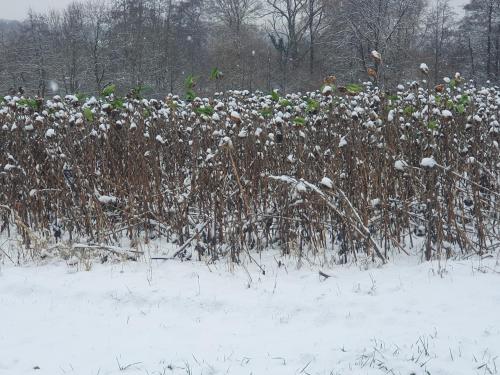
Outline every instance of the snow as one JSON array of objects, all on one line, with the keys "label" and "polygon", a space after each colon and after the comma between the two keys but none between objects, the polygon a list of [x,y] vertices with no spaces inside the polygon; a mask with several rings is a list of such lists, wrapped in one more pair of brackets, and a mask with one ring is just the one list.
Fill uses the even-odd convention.
[{"label": "snow", "polygon": [[225,136],[222,140],[221,143],[221,145],[225,145],[230,148],[234,147],[233,146],[233,145],[232,141],[230,137]]},{"label": "snow", "polygon": [[451,111],[447,110],[443,110],[441,114],[442,117],[448,119],[453,117],[453,115]]},{"label": "snow", "polygon": [[241,119],[241,115],[236,111],[232,111],[230,115],[231,118],[235,121],[240,121]]},{"label": "snow", "polygon": [[389,122],[393,122],[394,120],[395,112],[394,110],[390,110],[388,114],[388,120]]},{"label": "snow", "polygon": [[226,262],[208,266],[202,263],[167,261],[96,265],[86,273],[73,257],[69,262],[23,267],[0,265],[0,374],[95,374],[108,375],[129,374],[343,374],[418,374],[464,375],[494,373],[500,352],[500,290],[496,287],[500,280],[498,259],[471,259],[459,262],[419,264],[415,256],[380,268],[360,270],[358,266],[339,266],[322,270],[329,278],[318,276],[318,267],[306,266],[299,269],[287,260],[282,267],[270,256],[263,256],[264,275],[252,264],[229,271]]},{"label": "snow", "polygon": [[415,100],[415,95],[412,93],[411,93],[407,95],[405,99],[406,101],[411,102]]},{"label": "snow", "polygon": [[420,69],[422,73],[427,74],[429,73],[429,68],[427,64],[425,63],[421,63],[420,65]]},{"label": "snow", "polygon": [[76,103],[80,100],[77,99],[79,98],[74,95],[67,95],[65,96],[65,100],[66,100],[72,103]]},{"label": "snow", "polygon": [[437,164],[433,157],[429,157],[427,158],[423,158],[420,163],[420,166],[426,168],[433,168]]},{"label": "snow", "polygon": [[302,193],[306,193],[307,191],[307,186],[301,181],[300,181],[296,184],[295,188],[297,192]]},{"label": "snow", "polygon": [[113,196],[104,195],[100,195],[99,197],[98,195],[98,201],[103,204],[110,204],[115,203],[117,202],[117,198]]},{"label": "snow", "polygon": [[324,176],[320,182],[320,186],[321,185],[329,189],[332,189],[333,187],[333,181],[329,178]]},{"label": "snow", "polygon": [[371,55],[375,60],[379,60],[380,62],[381,58],[381,54],[378,51],[374,50],[372,52],[371,50]]},{"label": "snow", "polygon": [[330,95],[332,92],[332,87],[328,85],[325,85],[322,90],[322,94],[325,95]]},{"label": "snow", "polygon": [[394,164],[395,169],[399,171],[404,171],[408,166],[408,164],[403,160],[396,160]]},{"label": "snow", "polygon": [[46,138],[50,138],[54,136],[55,136],[55,130],[51,128],[49,128],[46,132],[45,136]]}]

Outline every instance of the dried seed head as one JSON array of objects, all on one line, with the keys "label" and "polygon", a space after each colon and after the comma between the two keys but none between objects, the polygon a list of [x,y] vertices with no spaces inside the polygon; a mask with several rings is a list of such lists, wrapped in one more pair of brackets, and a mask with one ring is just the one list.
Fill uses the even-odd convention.
[{"label": "dried seed head", "polygon": [[331,76],[327,76],[324,80],[323,83],[326,85],[334,85],[336,82],[336,76],[334,75],[329,75]]},{"label": "dried seed head", "polygon": [[445,85],[443,84],[439,84],[435,86],[435,91],[440,93],[444,91],[445,87]]},{"label": "dried seed head", "polygon": [[367,70],[367,74],[372,78],[376,78],[377,76],[377,72],[376,70],[372,68],[368,68]]}]

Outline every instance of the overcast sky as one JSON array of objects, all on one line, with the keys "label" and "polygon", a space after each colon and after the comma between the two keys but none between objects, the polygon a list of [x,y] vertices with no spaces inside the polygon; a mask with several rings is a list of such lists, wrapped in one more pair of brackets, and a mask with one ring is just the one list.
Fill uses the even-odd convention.
[{"label": "overcast sky", "polygon": [[74,0],[0,0],[0,18],[5,19],[20,20],[25,18],[30,7],[36,11],[45,11],[51,8],[55,8],[58,9],[62,8]]},{"label": "overcast sky", "polygon": [[451,0],[451,3],[456,7],[461,10],[462,10],[463,6],[469,2],[468,0]]},{"label": "overcast sky", "polygon": [[[21,20],[25,17],[30,7],[34,10],[44,12],[51,8],[61,9],[62,8],[74,0],[0,0],[0,18],[5,19]],[[458,9],[469,1],[467,0],[450,0]]]}]

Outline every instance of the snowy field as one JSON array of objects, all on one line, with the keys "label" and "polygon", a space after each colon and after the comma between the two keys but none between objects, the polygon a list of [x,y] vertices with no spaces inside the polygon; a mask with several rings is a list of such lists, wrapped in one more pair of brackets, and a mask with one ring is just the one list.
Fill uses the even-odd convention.
[{"label": "snowy field", "polygon": [[362,270],[357,266],[335,267],[326,271],[331,277],[325,279],[318,275],[319,268],[304,265],[300,270],[291,265],[279,267],[275,259],[262,259],[267,268],[264,276],[255,265],[229,270],[224,263],[214,266],[191,262],[128,263],[96,266],[89,272],[58,263],[18,268],[6,265],[0,267],[0,374],[84,374],[88,375],[123,374],[403,374],[497,374],[500,369],[500,271],[499,258],[422,264],[413,257],[378,268]]}]

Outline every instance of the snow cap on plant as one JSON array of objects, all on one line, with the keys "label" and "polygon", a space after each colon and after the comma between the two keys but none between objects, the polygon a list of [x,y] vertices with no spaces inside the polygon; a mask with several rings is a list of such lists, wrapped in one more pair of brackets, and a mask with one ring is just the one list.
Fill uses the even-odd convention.
[{"label": "snow cap on plant", "polygon": [[334,188],[333,187],[333,182],[330,178],[326,177],[323,177],[321,181],[320,180],[320,185],[325,188],[330,189]]},{"label": "snow cap on plant", "polygon": [[420,165],[421,167],[430,169],[434,168],[437,164],[437,163],[433,157],[426,157],[421,160]]},{"label": "snow cap on plant", "polygon": [[232,111],[230,115],[231,120],[232,120],[237,123],[240,123],[241,121],[241,117],[240,113],[236,111]]},{"label": "snow cap on plant", "polygon": [[322,90],[322,94],[325,96],[328,96],[332,94],[332,87],[328,85],[325,85]]},{"label": "snow cap on plant", "polygon": [[451,111],[448,110],[444,110],[441,112],[441,116],[445,119],[449,119],[453,118],[453,115]]},{"label": "snow cap on plant", "polygon": [[422,73],[426,75],[430,74],[429,73],[429,68],[427,64],[425,63],[421,63],[419,68]]},{"label": "snow cap on plant", "polygon": [[376,50],[372,50],[371,55],[372,57],[377,63],[381,63],[382,62],[382,58],[381,54],[377,51]]}]

